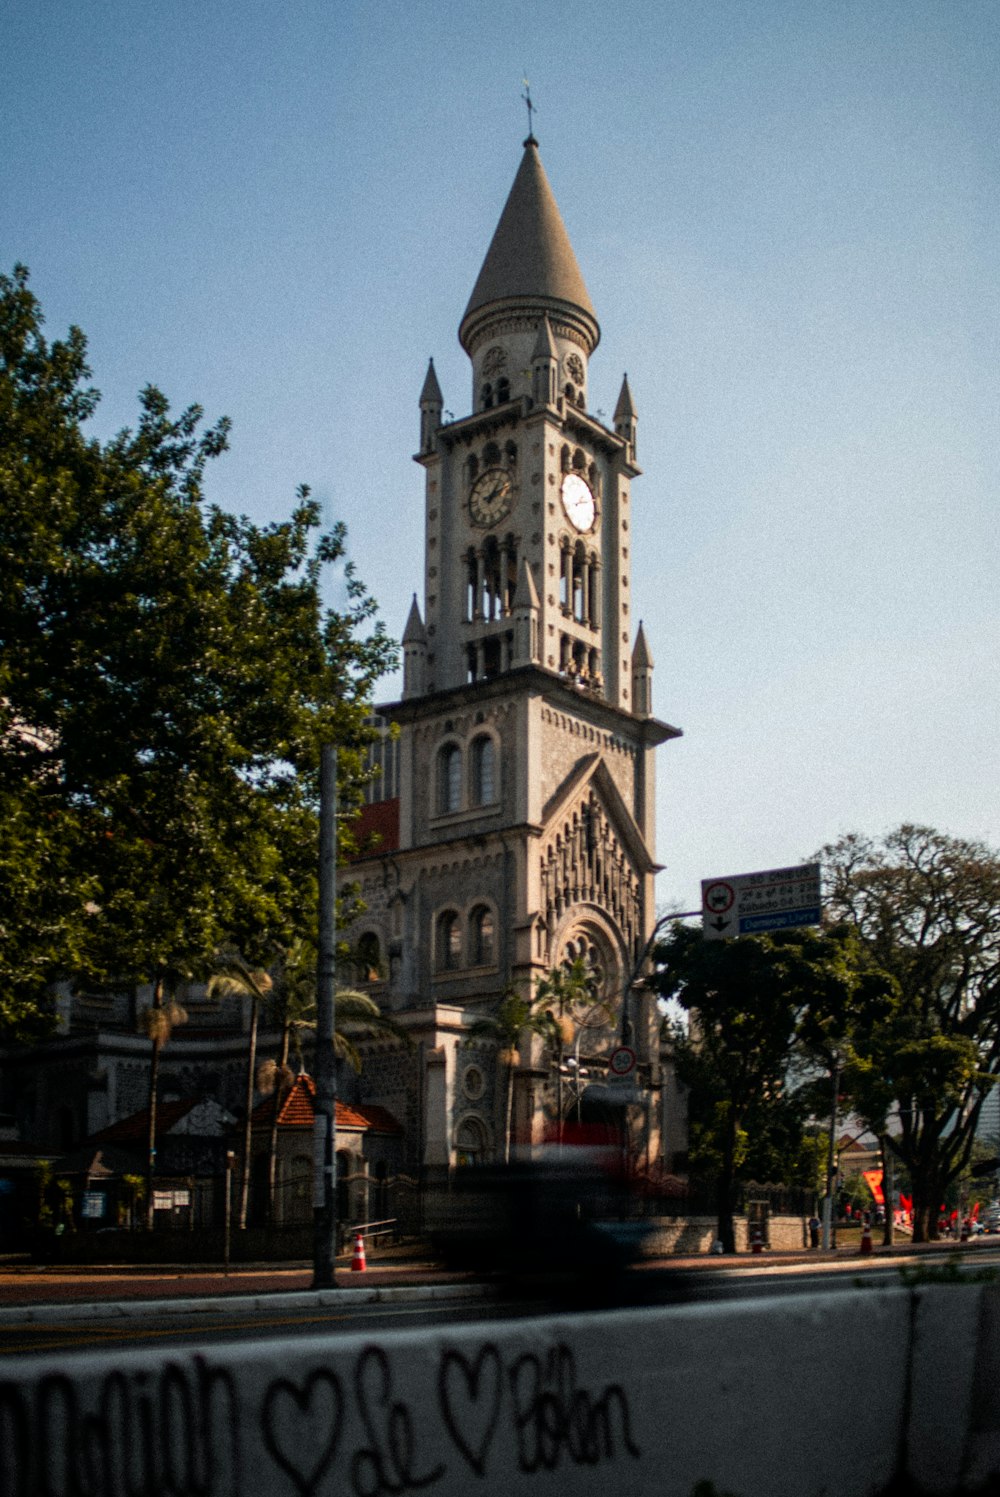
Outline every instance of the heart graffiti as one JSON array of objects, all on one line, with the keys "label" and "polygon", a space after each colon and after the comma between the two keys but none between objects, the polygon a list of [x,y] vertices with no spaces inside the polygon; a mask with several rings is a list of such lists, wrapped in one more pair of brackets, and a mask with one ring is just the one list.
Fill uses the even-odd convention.
[{"label": "heart graffiti", "polygon": [[344,1422],[344,1399],[339,1379],[329,1371],[318,1369],[310,1373],[301,1388],[285,1378],[277,1380],[268,1388],[263,1407],[263,1434],[266,1446],[275,1461],[290,1477],[301,1497],[313,1497],[336,1455]]},{"label": "heart graffiti", "polygon": [[471,1363],[458,1351],[447,1350],[443,1353],[439,1369],[438,1389],[440,1407],[445,1424],[454,1443],[477,1475],[484,1476],[487,1455],[499,1420],[502,1389],[502,1372],[499,1351],[495,1345],[486,1343]]}]

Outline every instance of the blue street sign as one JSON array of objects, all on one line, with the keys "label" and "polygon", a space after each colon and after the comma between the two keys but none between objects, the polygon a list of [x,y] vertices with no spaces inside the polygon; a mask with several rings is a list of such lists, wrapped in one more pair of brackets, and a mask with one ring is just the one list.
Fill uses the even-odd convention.
[{"label": "blue street sign", "polygon": [[821,909],[816,907],[794,910],[780,913],[741,917],[739,921],[739,933],[743,934],[769,930],[790,928],[821,923]]}]

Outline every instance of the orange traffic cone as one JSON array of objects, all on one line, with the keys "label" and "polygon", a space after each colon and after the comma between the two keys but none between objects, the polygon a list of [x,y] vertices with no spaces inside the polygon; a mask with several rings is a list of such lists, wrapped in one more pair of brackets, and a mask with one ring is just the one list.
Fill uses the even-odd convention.
[{"label": "orange traffic cone", "polygon": [[870,1224],[866,1223],[863,1226],[860,1244],[860,1255],[871,1255],[873,1251],[872,1236]]},{"label": "orange traffic cone", "polygon": [[355,1234],[353,1254],[351,1265],[351,1271],[357,1271],[362,1272],[367,1270],[366,1257],[363,1233],[359,1232]]}]

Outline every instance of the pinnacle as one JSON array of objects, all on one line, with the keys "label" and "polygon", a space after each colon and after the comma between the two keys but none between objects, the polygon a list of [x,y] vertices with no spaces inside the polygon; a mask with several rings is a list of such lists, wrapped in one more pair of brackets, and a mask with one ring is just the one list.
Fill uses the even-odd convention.
[{"label": "pinnacle", "polygon": [[431,357],[420,397],[420,404],[433,403],[440,404],[444,399],[437,378],[433,359]]},{"label": "pinnacle", "polygon": [[402,640],[402,644],[426,644],[427,637],[417,601],[416,593],[414,593],[412,602]]}]

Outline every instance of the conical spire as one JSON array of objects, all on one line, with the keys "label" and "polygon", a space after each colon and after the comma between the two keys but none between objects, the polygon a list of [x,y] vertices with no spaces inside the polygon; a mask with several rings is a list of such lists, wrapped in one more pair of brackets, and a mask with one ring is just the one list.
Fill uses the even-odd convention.
[{"label": "conical spire", "polygon": [[415,592],[402,640],[403,648],[403,699],[425,695],[427,684],[427,636],[418,605]]},{"label": "conical spire", "polygon": [[437,378],[434,366],[433,358],[431,358],[420,396],[420,404],[443,404],[443,396]]},{"label": "conical spire", "polygon": [[631,666],[632,688],[632,710],[637,716],[648,717],[652,715],[652,682],[654,661],[646,639],[642,621],[640,621],[632,653]]},{"label": "conical spire", "polygon": [[552,333],[551,325],[547,314],[540,321],[536,340],[532,355],[532,361],[542,358],[546,358],[554,360],[558,360],[558,353]]},{"label": "conical spire", "polygon": [[647,642],[642,621],[640,620],[632,654],[632,668],[649,669],[653,668],[655,663]]},{"label": "conical spire", "polygon": [[635,420],[637,415],[634,405],[626,373],[623,377],[623,381],[614,414],[613,419],[616,425],[622,423]]},{"label": "conical spire", "polygon": [[421,644],[426,646],[427,638],[425,628],[421,616],[417,600],[417,596],[414,592],[412,602],[402,640],[403,645]]},{"label": "conical spire", "polygon": [[539,664],[539,598],[532,571],[526,557],[522,556],[519,568],[513,605],[514,623],[514,638],[513,661],[514,666],[535,665]]},{"label": "conical spire", "polygon": [[514,609],[528,608],[537,610],[540,606],[537,589],[531,569],[526,557],[522,556],[517,580],[516,589],[513,605]]},{"label": "conical spire", "polygon": [[471,330],[483,310],[500,302],[548,301],[578,310],[594,348],[601,336],[593,307],[533,137],[528,136],[521,163],[463,317],[459,338],[468,352]]}]

